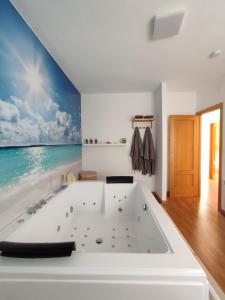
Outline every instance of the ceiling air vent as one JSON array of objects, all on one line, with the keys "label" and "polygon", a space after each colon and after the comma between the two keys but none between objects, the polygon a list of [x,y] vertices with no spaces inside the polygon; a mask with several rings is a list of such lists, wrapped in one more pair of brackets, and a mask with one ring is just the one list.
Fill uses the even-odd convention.
[{"label": "ceiling air vent", "polygon": [[185,11],[184,10],[180,10],[169,14],[162,15],[158,15],[154,17],[154,21],[153,38],[154,40],[166,38],[179,34],[184,17],[185,13]]}]

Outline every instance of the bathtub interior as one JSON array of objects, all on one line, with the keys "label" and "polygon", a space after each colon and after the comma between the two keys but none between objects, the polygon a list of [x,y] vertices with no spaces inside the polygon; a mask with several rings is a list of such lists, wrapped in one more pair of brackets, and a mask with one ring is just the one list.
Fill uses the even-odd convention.
[{"label": "bathtub interior", "polygon": [[8,236],[5,240],[15,242],[38,243],[38,242],[47,243],[51,242],[76,241],[76,252],[102,252],[147,253],[170,253],[170,248],[150,208],[151,194],[148,199],[142,189],[136,182],[132,184],[106,184],[103,182],[78,182],[69,186],[65,191],[61,192],[53,198],[41,209],[37,212],[23,224]]}]

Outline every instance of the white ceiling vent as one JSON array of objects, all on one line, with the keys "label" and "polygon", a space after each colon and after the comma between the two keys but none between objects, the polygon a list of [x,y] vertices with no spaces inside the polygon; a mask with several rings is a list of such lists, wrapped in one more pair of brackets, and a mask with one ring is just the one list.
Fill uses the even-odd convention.
[{"label": "white ceiling vent", "polygon": [[154,22],[153,39],[161,39],[170,37],[179,34],[185,13],[185,11],[183,10],[179,10],[179,11],[172,13],[163,15],[159,15],[154,17]]}]

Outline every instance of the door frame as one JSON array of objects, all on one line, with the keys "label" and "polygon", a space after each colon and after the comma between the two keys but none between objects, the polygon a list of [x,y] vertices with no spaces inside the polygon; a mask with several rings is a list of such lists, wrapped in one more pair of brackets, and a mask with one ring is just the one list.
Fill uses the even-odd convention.
[{"label": "door frame", "polygon": [[[217,123],[211,123],[210,126],[210,151],[209,168],[209,178],[211,179],[215,179],[215,160],[214,162],[215,157],[215,153],[216,141],[217,141],[216,136],[216,130],[217,126],[219,129],[220,127],[219,123],[215,122]],[[219,169],[217,169],[217,176],[218,178],[218,173]],[[220,140],[220,137],[219,138]],[[219,152],[219,149],[218,150]]]},{"label": "door frame", "polygon": [[[200,116],[200,140],[201,138],[201,118],[203,114],[217,110],[220,110],[220,127],[219,132],[220,136],[219,153],[219,165],[218,184],[218,210],[224,215],[225,215],[225,211],[221,208],[222,188],[222,163],[223,159],[222,155],[223,153],[222,149],[223,147],[223,107],[224,107],[222,102],[217,104],[197,112],[196,114]],[[199,171],[200,181],[199,179],[200,185],[201,188],[201,160],[200,158],[199,166],[200,170]],[[201,141],[200,143],[200,154],[201,152]]]}]

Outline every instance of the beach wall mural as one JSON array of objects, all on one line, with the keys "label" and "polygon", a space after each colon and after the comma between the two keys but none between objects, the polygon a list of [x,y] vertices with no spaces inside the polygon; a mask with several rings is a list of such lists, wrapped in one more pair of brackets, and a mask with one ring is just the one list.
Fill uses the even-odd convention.
[{"label": "beach wall mural", "polygon": [[63,166],[67,166],[81,161],[81,97],[79,92],[35,35],[11,3],[7,0],[0,0],[0,7],[0,193],[4,188],[17,185],[31,179]]}]

